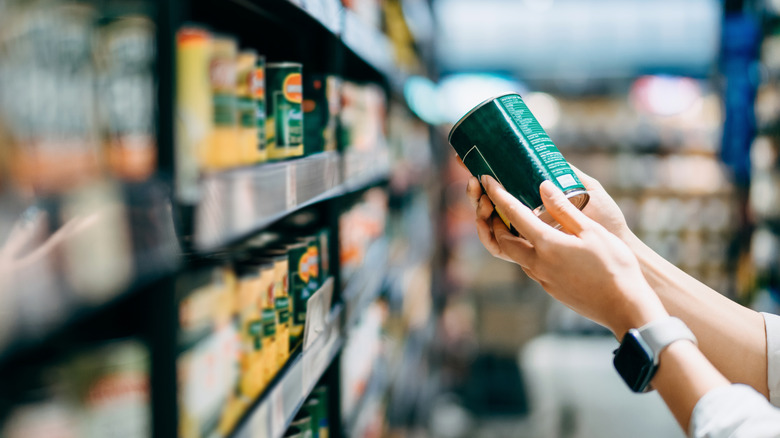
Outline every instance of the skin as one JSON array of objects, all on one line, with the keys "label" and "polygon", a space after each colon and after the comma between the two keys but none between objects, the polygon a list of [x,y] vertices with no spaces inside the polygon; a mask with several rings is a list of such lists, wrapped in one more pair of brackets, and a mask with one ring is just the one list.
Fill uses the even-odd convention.
[{"label": "skin", "polygon": [[[670,314],[683,320],[694,333],[699,341],[699,347],[712,364],[732,382],[748,384],[768,398],[766,338],[764,319],[759,313],[735,303],[687,274],[658,255],[631,232],[620,209],[598,181],[572,166],[590,194],[590,200],[583,213],[625,243],[638,259],[643,275]],[[500,249],[496,246],[491,225],[493,206],[489,198],[483,193],[477,178],[471,178],[467,190],[468,197],[477,211],[477,228],[481,241],[494,256],[507,259]],[[624,332],[615,334],[621,336]]]},{"label": "skin", "polygon": [[[607,327],[620,339],[631,328],[636,328],[669,315],[668,308],[678,311],[692,298],[683,294],[684,299],[678,299],[681,291],[675,288],[689,286],[687,279],[660,262],[631,240],[631,234],[618,208],[595,180],[583,178],[592,197],[589,207],[584,213],[575,208],[551,182],[545,182],[539,188],[547,211],[562,225],[562,230],[557,230],[540,221],[533,212],[509,194],[491,177],[483,177],[484,195],[476,178],[469,181],[468,196],[477,211],[477,229],[481,241],[494,256],[519,264],[530,277],[539,282],[550,295],[579,313]],[[701,350],[688,341],[680,341],[672,344],[661,353],[659,369],[652,382],[682,427],[687,431],[693,409],[700,398],[713,389],[731,383],[702,351],[708,351],[719,359],[728,371],[743,377],[756,378],[762,367],[758,366],[750,372],[737,372],[723,356],[730,354],[725,347],[703,346]],[[691,295],[725,314],[735,310],[704,292],[701,284]],[[705,316],[693,317],[685,313],[699,331],[707,330],[709,324],[718,325],[723,321],[711,321]],[[522,237],[513,236],[493,211],[493,204],[502,211]],[[766,359],[764,338],[763,383],[766,387]],[[738,350],[745,348],[758,355],[753,347],[732,346]],[[737,320],[750,319],[745,312],[740,312]],[[715,338],[704,335],[705,342],[714,344]],[[697,308],[696,313],[708,313]]]}]

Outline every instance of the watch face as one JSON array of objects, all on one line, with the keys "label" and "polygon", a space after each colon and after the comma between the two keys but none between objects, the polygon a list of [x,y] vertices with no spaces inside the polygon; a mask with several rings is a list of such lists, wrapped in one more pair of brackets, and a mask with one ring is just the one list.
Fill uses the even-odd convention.
[{"label": "watch face", "polygon": [[646,388],[653,376],[655,370],[652,353],[637,337],[633,330],[627,333],[615,355],[613,363],[619,374],[631,389],[635,392],[642,392]]}]

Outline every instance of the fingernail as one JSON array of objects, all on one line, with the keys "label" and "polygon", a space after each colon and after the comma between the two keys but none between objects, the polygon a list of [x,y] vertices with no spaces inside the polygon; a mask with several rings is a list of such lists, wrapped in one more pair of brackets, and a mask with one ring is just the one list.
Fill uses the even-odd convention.
[{"label": "fingernail", "polygon": [[480,182],[484,185],[485,184],[487,184],[487,179],[485,175],[480,175],[479,178]]},{"label": "fingernail", "polygon": [[542,194],[548,197],[552,197],[553,196],[559,191],[555,185],[551,182],[547,180],[546,180],[541,183],[540,189]]}]

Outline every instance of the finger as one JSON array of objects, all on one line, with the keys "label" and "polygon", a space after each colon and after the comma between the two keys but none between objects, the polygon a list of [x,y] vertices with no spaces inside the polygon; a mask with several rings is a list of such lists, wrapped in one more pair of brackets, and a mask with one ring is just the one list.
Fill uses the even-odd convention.
[{"label": "finger", "polygon": [[494,204],[496,209],[500,210],[505,217],[517,230],[521,234],[533,244],[539,236],[549,232],[550,227],[538,218],[531,210],[510,194],[493,178],[489,176],[482,176],[482,184],[487,194]]},{"label": "finger", "polygon": [[562,226],[564,230],[575,235],[578,235],[590,226],[592,222],[589,218],[571,203],[561,190],[550,181],[544,181],[540,186],[540,193],[546,209],[551,216]]},{"label": "finger", "polygon": [[476,222],[478,236],[480,241],[486,249],[492,256],[506,260],[508,259],[502,252],[500,247],[494,236],[491,228],[487,222],[478,218]]},{"label": "finger", "polygon": [[475,209],[477,208],[477,204],[483,192],[478,179],[472,176],[468,180],[466,191],[470,202]]},{"label": "finger", "polygon": [[527,240],[513,235],[498,216],[495,216],[491,223],[495,239],[500,250],[504,254],[516,263],[526,268],[533,266],[536,255],[533,245]]},{"label": "finger", "polygon": [[485,220],[488,220],[493,213],[494,209],[492,202],[487,195],[482,195],[479,199],[476,213],[478,218]]}]

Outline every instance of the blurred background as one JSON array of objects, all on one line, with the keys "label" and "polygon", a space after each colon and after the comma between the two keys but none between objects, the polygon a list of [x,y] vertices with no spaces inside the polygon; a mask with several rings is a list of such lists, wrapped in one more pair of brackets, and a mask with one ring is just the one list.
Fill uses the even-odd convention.
[{"label": "blurred background", "polygon": [[491,257],[477,239],[474,212],[464,194],[468,175],[446,140],[453,123],[481,101],[507,91],[519,92],[568,161],[600,181],[621,208],[632,230],[659,254],[725,296],[757,310],[778,313],[780,291],[780,1],[765,0],[0,0],[0,437],[483,437],[585,438],[685,436],[656,393],[633,395],[610,364],[617,343],[608,331],[554,302],[517,266]]}]

